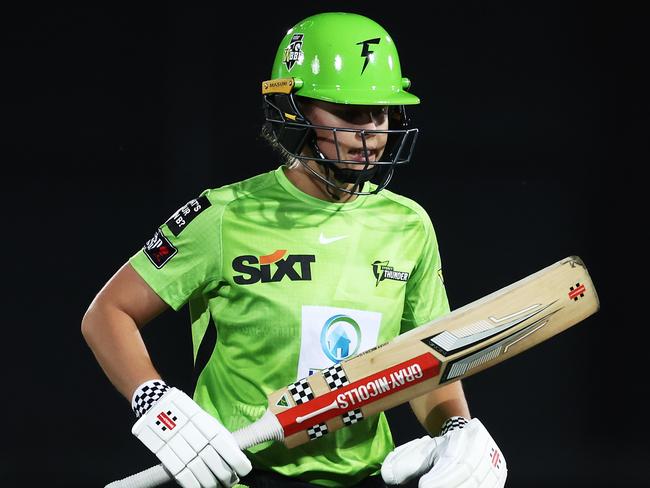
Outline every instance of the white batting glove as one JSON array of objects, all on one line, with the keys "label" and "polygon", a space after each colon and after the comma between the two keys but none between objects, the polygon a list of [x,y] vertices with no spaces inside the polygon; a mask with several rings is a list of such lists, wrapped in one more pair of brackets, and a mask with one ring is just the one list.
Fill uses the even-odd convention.
[{"label": "white batting glove", "polygon": [[426,436],[412,441],[398,447],[387,456],[381,468],[382,477],[387,484],[402,484],[420,476],[418,488],[502,488],[505,484],[507,473],[506,461],[493,439],[480,421],[475,418],[468,422],[463,417],[453,417],[445,423],[441,435],[433,438]]},{"label": "white batting glove", "polygon": [[134,410],[142,415],[132,428],[132,433],[153,452],[183,488],[211,488],[224,487],[229,488],[235,484],[252,469],[251,463],[241,450],[232,434],[218,421],[202,409],[185,393],[175,388],[169,388],[161,379],[144,383],[137,389],[133,399]]}]

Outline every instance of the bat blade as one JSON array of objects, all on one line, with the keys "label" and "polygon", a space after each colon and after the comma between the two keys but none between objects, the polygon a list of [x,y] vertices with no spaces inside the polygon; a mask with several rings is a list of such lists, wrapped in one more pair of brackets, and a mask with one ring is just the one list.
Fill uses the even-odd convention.
[{"label": "bat blade", "polygon": [[[360,421],[369,416],[389,409],[422,395],[440,386],[469,376],[501,362],[542,342],[587,318],[598,310],[599,302],[594,285],[580,257],[572,256],[559,261],[525,278],[383,344],[269,394],[267,411],[260,420],[232,433],[242,449],[270,440],[281,441],[288,447],[294,447]],[[153,488],[173,478],[162,465],[157,465],[124,479],[109,484],[106,488]]]},{"label": "bat blade", "polygon": [[284,432],[284,442],[287,447],[294,447],[360,421],[369,416],[392,408],[445,384],[470,376],[524,351],[580,322],[598,310],[599,302],[594,285],[582,260],[574,255],[559,261],[525,278],[381,345],[298,381],[269,395],[269,409],[277,418]]}]

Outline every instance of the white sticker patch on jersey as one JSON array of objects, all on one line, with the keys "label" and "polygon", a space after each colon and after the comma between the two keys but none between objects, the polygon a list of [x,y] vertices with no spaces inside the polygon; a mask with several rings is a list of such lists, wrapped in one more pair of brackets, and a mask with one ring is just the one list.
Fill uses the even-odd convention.
[{"label": "white sticker patch on jersey", "polygon": [[340,362],[354,355],[375,347],[377,343],[382,314],[378,312],[365,311],[333,307],[317,306],[302,306],[301,335],[301,346],[296,379],[303,378]]}]

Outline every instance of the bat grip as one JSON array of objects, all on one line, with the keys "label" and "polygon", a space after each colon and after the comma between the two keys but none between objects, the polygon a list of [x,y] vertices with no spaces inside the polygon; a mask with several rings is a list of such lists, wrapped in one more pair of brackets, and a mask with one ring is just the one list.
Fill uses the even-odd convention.
[{"label": "bat grip", "polygon": [[164,484],[175,478],[164,468],[163,464],[160,464],[134,474],[123,479],[112,482],[106,485],[105,488],[143,488],[156,487]]},{"label": "bat grip", "polygon": [[[267,410],[263,416],[252,424],[233,432],[233,434],[240,448],[243,450],[263,442],[275,440],[280,441],[284,440],[284,431],[276,416],[268,410]],[[105,486],[105,488],[154,488],[175,479],[173,475],[169,473],[163,465],[159,464],[127,477],[123,479],[112,482]]]},{"label": "bat grip", "polygon": [[233,434],[241,450],[243,450],[267,441],[284,441],[284,432],[282,427],[276,416],[267,409],[263,416],[252,424],[233,432]]}]

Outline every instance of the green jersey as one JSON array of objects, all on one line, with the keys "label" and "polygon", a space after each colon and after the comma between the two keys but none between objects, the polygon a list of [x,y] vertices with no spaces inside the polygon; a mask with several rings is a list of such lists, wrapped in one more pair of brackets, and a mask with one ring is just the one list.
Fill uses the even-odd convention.
[{"label": "green jersey", "polygon": [[[265,412],[267,394],[427,322],[450,311],[442,279],[440,257],[432,222],[423,208],[411,200],[386,190],[345,203],[330,203],[303,193],[288,180],[283,167],[237,183],[206,191],[173,214],[129,262],[162,299],[177,311],[187,302],[191,316],[194,358],[208,327],[216,327],[218,343],[198,378],[194,396],[195,401],[232,431],[254,422]],[[246,451],[255,467],[302,479],[318,485],[334,487],[350,486],[380,470],[381,463],[394,446],[387,420],[381,413],[290,450],[281,443],[268,442]]]}]

